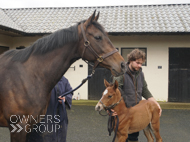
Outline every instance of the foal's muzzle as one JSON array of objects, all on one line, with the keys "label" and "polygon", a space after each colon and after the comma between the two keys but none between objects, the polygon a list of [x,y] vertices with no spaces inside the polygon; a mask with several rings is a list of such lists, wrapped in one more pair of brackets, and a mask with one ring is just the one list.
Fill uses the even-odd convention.
[{"label": "foal's muzzle", "polygon": [[98,111],[102,111],[104,109],[103,105],[98,102],[99,103],[95,106],[95,110]]}]

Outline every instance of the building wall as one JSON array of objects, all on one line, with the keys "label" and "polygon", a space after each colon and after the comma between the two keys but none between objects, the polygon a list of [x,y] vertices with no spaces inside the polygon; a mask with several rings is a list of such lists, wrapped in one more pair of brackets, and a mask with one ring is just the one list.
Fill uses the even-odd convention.
[{"label": "building wall", "polygon": [[0,46],[12,47],[13,39],[12,37],[0,34]]},{"label": "building wall", "polygon": [[[109,36],[115,47],[118,47],[120,52],[123,47],[127,47],[131,48],[132,47],[136,48],[145,47],[147,48],[147,66],[143,66],[143,71],[145,75],[145,78],[148,84],[148,87],[151,92],[156,99],[160,101],[167,101],[168,99],[168,81],[169,63],[168,58],[169,60],[169,47],[190,47],[190,36],[188,35],[137,35],[133,35],[131,36]],[[64,77],[68,78],[71,85],[74,88],[78,86],[81,83],[82,79],[86,78],[88,74],[88,68],[87,64],[83,61],[81,60],[76,61],[78,62],[73,63],[66,73]],[[26,47],[30,45],[39,38],[42,36],[28,37],[12,37],[1,35],[0,36],[0,46],[7,46],[11,48],[9,49],[13,49],[19,46],[26,46]],[[79,92],[80,95],[80,99],[88,99],[88,86],[86,82],[80,89],[73,93],[76,98]],[[162,66],[162,69],[158,69],[158,66]],[[81,68],[80,65],[84,65]],[[74,69],[73,67],[75,67],[75,71]]]},{"label": "building wall", "polygon": [[16,47],[23,46],[27,47],[31,45],[38,39],[42,37],[43,36],[33,36],[31,37],[14,37],[13,40],[13,44],[12,49],[15,49]]},{"label": "building wall", "polygon": [[[169,47],[177,47],[175,48],[184,47],[190,47],[190,36],[188,35],[161,35],[163,36],[157,35],[151,35],[147,36],[143,35],[138,35],[140,36],[110,36],[110,38],[113,43],[115,47],[119,47],[120,50],[123,47],[132,47],[136,48],[141,47],[146,47],[147,49],[147,66],[143,66],[143,73],[144,71],[146,82],[147,80],[148,87],[151,92],[156,99],[156,100],[163,101],[168,101],[168,94],[169,66]],[[158,69],[158,66],[162,66],[162,69]]]},{"label": "building wall", "polygon": [[[69,81],[73,89],[77,87],[82,81],[83,79],[87,77],[88,73],[88,66],[84,61],[80,59],[80,60],[77,61],[71,65],[71,66],[65,74],[65,76]],[[88,82],[87,82],[77,90],[74,92],[73,97],[77,98],[78,96],[78,92],[79,94],[79,99],[83,99],[87,100],[88,98]],[[80,65],[83,65],[83,67],[80,67]],[[73,67],[75,67],[75,71],[74,69]]]}]

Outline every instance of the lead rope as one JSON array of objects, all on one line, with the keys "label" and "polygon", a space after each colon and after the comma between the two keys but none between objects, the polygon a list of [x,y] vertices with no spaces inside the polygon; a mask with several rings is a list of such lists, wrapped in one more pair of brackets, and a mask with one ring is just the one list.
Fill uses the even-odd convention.
[{"label": "lead rope", "polygon": [[117,122],[115,130],[114,138],[113,138],[112,142],[115,142],[116,135],[118,130],[119,123],[119,119],[118,115],[114,116],[112,116],[113,112],[109,109],[108,108],[109,113],[108,124],[108,129],[109,135],[110,137],[112,132],[113,132],[115,124],[115,116],[117,120]]},{"label": "lead rope", "polygon": [[95,70],[93,70],[90,76],[89,74],[85,79],[82,80],[81,84],[74,89],[67,92],[60,96],[63,97],[73,92],[81,87],[86,81],[90,79],[95,72]]},{"label": "lead rope", "polygon": [[110,112],[105,115],[103,114],[99,111],[99,113],[101,116],[105,116],[109,115],[108,119],[108,123],[107,127],[109,134],[110,137],[112,132],[113,132],[115,124],[115,116],[117,120],[117,124],[116,125],[114,137],[112,141],[113,142],[115,141],[116,136],[118,129],[119,123],[119,119],[118,115],[114,116],[112,116],[113,112],[109,109],[106,109]]}]

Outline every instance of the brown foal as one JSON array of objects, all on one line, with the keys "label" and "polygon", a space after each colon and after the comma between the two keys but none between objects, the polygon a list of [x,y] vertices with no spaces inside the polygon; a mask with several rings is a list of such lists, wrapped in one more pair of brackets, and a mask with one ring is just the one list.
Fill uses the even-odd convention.
[{"label": "brown foal", "polygon": [[[133,107],[127,108],[124,101],[118,88],[118,83],[116,80],[114,84],[110,84],[105,80],[104,79],[104,83],[106,87],[105,91],[103,93],[102,97],[95,107],[95,110],[100,111],[106,108],[110,108],[114,110],[117,114],[119,118],[119,125],[115,142],[125,142],[128,137],[128,133],[129,134],[143,130],[148,142],[154,142],[154,139],[150,131],[151,129],[156,139],[156,142],[162,142],[162,139],[159,132],[160,125],[160,121],[159,112],[160,110],[155,102],[151,101],[145,100],[140,101],[139,104],[138,104]],[[112,108],[110,107],[115,106]]]}]

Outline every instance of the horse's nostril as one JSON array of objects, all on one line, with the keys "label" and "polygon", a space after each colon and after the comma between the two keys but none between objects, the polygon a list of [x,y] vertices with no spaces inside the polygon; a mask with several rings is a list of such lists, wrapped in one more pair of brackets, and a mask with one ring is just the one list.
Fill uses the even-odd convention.
[{"label": "horse's nostril", "polygon": [[100,106],[98,106],[97,110],[100,110]]},{"label": "horse's nostril", "polygon": [[97,106],[96,104],[95,110],[98,111],[100,110],[100,106],[99,105]]},{"label": "horse's nostril", "polygon": [[124,69],[125,69],[125,63],[123,61],[121,64],[121,68]]}]

